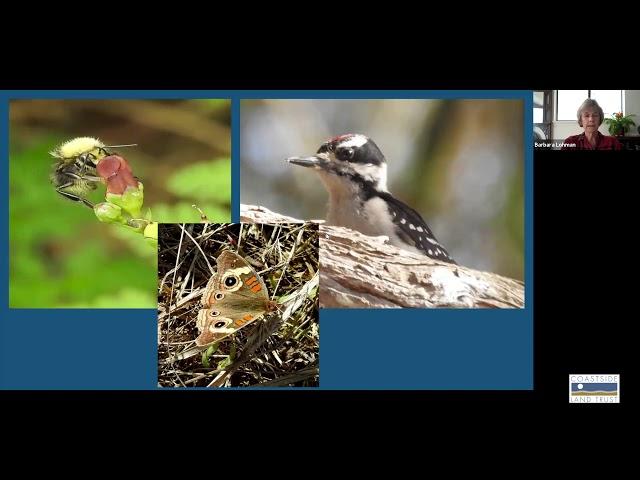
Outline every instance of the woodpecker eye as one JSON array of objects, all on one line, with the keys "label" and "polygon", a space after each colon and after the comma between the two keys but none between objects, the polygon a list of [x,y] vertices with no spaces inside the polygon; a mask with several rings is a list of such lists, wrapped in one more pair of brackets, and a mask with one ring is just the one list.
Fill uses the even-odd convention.
[{"label": "woodpecker eye", "polygon": [[354,150],[351,148],[338,148],[336,152],[336,157],[340,160],[346,161],[352,159],[354,155]]}]

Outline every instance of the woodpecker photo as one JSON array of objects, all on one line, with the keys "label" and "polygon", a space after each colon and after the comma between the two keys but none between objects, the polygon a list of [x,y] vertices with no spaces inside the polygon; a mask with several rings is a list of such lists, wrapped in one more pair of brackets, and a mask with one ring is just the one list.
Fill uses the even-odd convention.
[{"label": "woodpecker photo", "polygon": [[403,249],[424,254],[434,259],[449,263],[456,263],[445,249],[437,240],[428,226],[419,213],[392,195],[387,188],[387,170],[386,159],[373,140],[362,134],[348,134],[335,137],[322,144],[315,155],[306,157],[291,157],[286,160],[293,164],[313,168],[319,175],[329,195],[329,205],[326,220],[327,225],[346,227],[371,236],[388,236],[391,244]]}]

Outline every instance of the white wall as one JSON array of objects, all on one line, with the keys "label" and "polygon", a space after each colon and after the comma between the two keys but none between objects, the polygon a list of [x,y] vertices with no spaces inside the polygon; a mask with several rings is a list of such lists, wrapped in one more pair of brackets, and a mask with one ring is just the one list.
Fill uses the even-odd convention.
[{"label": "white wall", "polygon": [[[629,131],[628,135],[638,135],[637,127],[640,123],[640,90],[625,90],[625,114],[635,114],[636,116],[631,118],[637,125]],[[553,121],[553,138],[557,140],[563,140],[572,135],[580,134],[584,130],[577,124],[577,117],[575,121]],[[556,113],[557,90],[554,90],[552,96],[552,110],[554,117]],[[609,135],[607,124],[603,123],[598,130],[603,134]]]},{"label": "white wall", "polygon": [[633,135],[635,136],[640,135],[638,132],[638,127],[640,124],[640,90],[626,90],[625,93],[625,114],[635,114],[636,116],[631,118],[637,125],[631,129],[628,135]]}]

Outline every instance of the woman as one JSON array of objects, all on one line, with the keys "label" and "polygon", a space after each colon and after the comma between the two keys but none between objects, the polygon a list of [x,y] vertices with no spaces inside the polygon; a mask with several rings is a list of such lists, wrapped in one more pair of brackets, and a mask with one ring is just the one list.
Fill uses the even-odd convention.
[{"label": "woman", "polygon": [[582,103],[577,112],[578,124],[584,129],[584,133],[568,137],[564,142],[566,144],[575,144],[575,147],[563,146],[563,150],[577,149],[582,150],[622,150],[622,145],[615,137],[602,135],[598,130],[604,119],[604,113],[602,109],[596,101],[592,99],[587,99]]}]

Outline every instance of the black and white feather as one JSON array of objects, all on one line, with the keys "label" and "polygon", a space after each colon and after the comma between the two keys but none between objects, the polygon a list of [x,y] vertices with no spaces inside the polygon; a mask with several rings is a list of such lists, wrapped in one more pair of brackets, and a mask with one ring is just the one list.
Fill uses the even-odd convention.
[{"label": "black and white feather", "polygon": [[447,251],[437,240],[428,226],[419,213],[393,196],[387,189],[387,170],[386,159],[375,143],[368,137],[358,134],[349,134],[336,137],[322,144],[315,155],[308,157],[292,157],[287,160],[291,163],[313,168],[317,171],[329,194],[329,206],[327,214],[327,224],[350,228],[372,236],[384,235],[389,237],[390,243],[404,249],[419,252],[435,259],[450,263],[455,263]]}]

